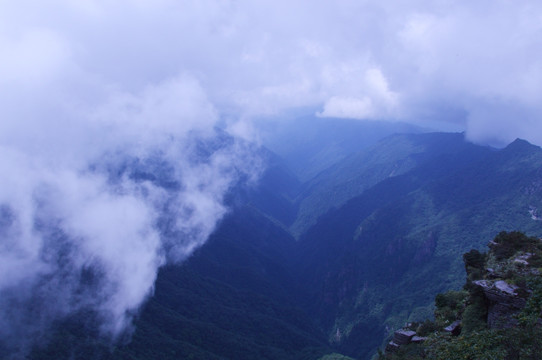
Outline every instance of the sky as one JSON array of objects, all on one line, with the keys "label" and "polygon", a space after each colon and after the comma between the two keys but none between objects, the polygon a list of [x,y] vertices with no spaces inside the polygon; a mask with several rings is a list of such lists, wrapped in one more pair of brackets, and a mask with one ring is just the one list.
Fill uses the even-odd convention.
[{"label": "sky", "polygon": [[[262,117],[293,120],[302,108],[319,117],[406,122],[431,128],[465,131],[467,139],[477,143],[504,145],[518,137],[542,146],[542,3],[538,1],[447,1],[301,0],[297,1],[199,0],[81,0],[19,1],[0,0],[0,215],[0,310],[0,335],[14,339],[37,337],[53,320],[90,306],[103,318],[102,331],[114,337],[130,327],[132,316],[151,293],[158,268],[166,263],[182,261],[207,238],[227,210],[222,199],[230,187],[242,178],[257,178],[261,165],[241,140],[226,143],[198,158],[198,144],[217,140],[216,124],[245,139],[258,139],[254,120]],[[125,174],[112,180],[112,172],[131,156],[145,162],[158,157],[168,164],[172,179],[181,185],[173,192],[154,182],[137,180]],[[59,303],[36,315],[7,304],[34,302],[36,295]],[[170,229],[180,241],[164,234],[157,226],[166,207],[177,219]],[[82,297],[78,282],[92,268],[102,289],[87,287]],[[17,340],[14,346],[19,350],[28,345]],[[58,256],[61,249],[69,254],[67,260]]]},{"label": "sky", "polygon": [[4,118],[17,118],[6,122],[21,122],[23,118],[36,118],[36,111],[44,117],[56,117],[67,112],[86,112],[106,102],[116,93],[136,94],[179,77],[189,77],[196,82],[219,116],[228,117],[232,131],[248,127],[234,123],[263,115],[279,117],[294,108],[309,107],[321,116],[366,119],[398,120],[422,124],[452,123],[466,132],[469,139],[479,142],[508,142],[519,136],[540,145],[542,138],[540,115],[542,111],[542,5],[536,1],[380,1],[356,0],[283,2],[279,1],[209,0],[196,1],[162,0],[121,0],[112,2],[99,0],[5,1],[0,2],[0,47],[3,53],[0,73]]}]

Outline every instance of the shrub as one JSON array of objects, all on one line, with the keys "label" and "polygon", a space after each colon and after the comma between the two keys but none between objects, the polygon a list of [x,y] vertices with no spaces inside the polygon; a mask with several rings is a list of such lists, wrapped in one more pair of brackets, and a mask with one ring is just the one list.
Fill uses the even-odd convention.
[{"label": "shrub", "polygon": [[468,270],[469,267],[477,269],[483,269],[485,264],[485,253],[481,253],[477,250],[473,249],[463,255],[463,259],[465,264],[465,266]]},{"label": "shrub", "polygon": [[466,307],[463,313],[462,324],[462,333],[468,334],[474,331],[481,331],[486,329],[487,315],[487,309],[482,299],[477,299],[476,301]]},{"label": "shrub", "polygon": [[438,325],[434,322],[429,320],[427,320],[420,324],[416,330],[416,333],[420,336],[427,336],[433,333],[439,329]]},{"label": "shrub", "polygon": [[536,253],[542,251],[542,243],[537,237],[528,237],[523,233],[518,231],[508,232],[503,232],[499,233],[489,245],[489,247],[495,256],[497,260],[507,259],[514,255],[519,250]]}]

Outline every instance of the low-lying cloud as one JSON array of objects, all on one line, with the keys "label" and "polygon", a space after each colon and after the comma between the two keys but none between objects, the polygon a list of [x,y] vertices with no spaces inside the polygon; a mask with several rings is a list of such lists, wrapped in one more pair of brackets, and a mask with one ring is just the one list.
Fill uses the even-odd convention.
[{"label": "low-lying cloud", "polygon": [[81,110],[76,107],[43,109],[43,114],[32,113],[18,122],[7,123],[4,128],[0,160],[0,315],[0,338],[5,352],[19,354],[45,335],[53,322],[83,311],[92,311],[102,334],[115,338],[127,331],[142,302],[151,294],[159,266],[184,260],[198,247],[203,244],[226,211],[223,200],[229,188],[238,181],[258,175],[259,161],[246,143],[235,139],[215,128],[218,117],[216,111],[195,79],[185,75],[145,87],[140,93],[112,91],[104,102]]}]

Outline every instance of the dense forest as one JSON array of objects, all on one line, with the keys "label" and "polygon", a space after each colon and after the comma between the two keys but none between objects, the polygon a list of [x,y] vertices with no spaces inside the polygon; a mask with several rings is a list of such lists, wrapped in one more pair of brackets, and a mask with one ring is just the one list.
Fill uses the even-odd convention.
[{"label": "dense forest", "polygon": [[[335,359],[371,359],[393,333],[407,322],[420,323],[433,316],[435,295],[452,289],[459,299],[439,298],[445,303],[452,301],[464,304],[472,297],[462,288],[465,278],[461,254],[473,249],[481,252],[488,241],[502,231],[521,230],[536,237],[542,235],[538,209],[542,207],[542,149],[519,139],[500,150],[465,142],[463,134],[449,133],[390,134],[377,142],[336,154],[332,165],[303,182],[285,163],[289,162],[269,149],[260,148],[260,155],[266,162],[266,169],[258,183],[233,187],[226,199],[230,210],[205,244],[182,264],[163,267],[159,272],[154,291],[135,318],[132,331],[114,342],[99,335],[95,313],[83,311],[58,321],[29,353],[28,359],[98,358],[103,359]],[[148,181],[162,181],[166,186],[173,186],[159,175],[168,166],[135,162],[138,171],[130,171],[130,164],[124,165],[123,173]],[[462,312],[463,317],[473,311],[471,307]],[[327,143],[317,137],[322,149]],[[293,156],[284,150],[282,156]],[[305,167],[304,174],[312,173]]]}]

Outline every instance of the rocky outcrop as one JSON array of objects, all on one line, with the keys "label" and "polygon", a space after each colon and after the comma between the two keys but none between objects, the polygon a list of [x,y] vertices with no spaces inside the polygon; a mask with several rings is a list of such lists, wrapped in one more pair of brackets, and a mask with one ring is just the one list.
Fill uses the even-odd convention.
[{"label": "rocky outcrop", "polygon": [[444,328],[444,331],[449,333],[455,336],[459,335],[461,331],[461,321],[459,320],[457,320],[448,326]]},{"label": "rocky outcrop", "polygon": [[458,355],[453,358],[486,359],[495,347],[502,347],[497,352],[508,359],[517,358],[518,354],[532,354],[532,358],[541,359],[540,352],[542,348],[542,322],[540,306],[542,299],[542,239],[535,237],[529,237],[519,232],[501,232],[489,244],[489,253],[481,253],[477,250],[471,250],[463,256],[468,281],[462,290],[449,292],[437,295],[435,302],[435,320],[422,323],[415,329],[421,334],[428,335],[431,344],[412,345],[404,349],[398,343],[402,335],[407,335],[410,344],[418,344],[418,335],[410,337],[413,333],[404,332],[415,328],[408,324],[394,336],[393,340],[387,348],[396,352],[389,356],[384,355],[381,359],[429,359],[441,354],[440,358],[447,358],[451,355]]},{"label": "rocky outcrop", "polygon": [[393,341],[394,342],[399,345],[405,345],[411,342],[411,339],[416,335],[415,331],[404,329],[399,330],[395,331]]},{"label": "rocky outcrop", "polygon": [[488,302],[488,314],[487,323],[489,328],[504,328],[518,325],[515,316],[526,306],[526,299],[520,288],[503,280],[478,280],[473,282],[476,285],[481,287]]},{"label": "rocky outcrop", "polygon": [[423,343],[427,338],[428,337],[416,336],[418,335],[414,336],[411,340],[412,343]]},{"label": "rocky outcrop", "polygon": [[421,343],[427,339],[424,337],[417,336],[416,332],[410,329],[404,329],[406,328],[395,331],[394,335],[393,340],[388,343],[385,349],[386,352],[394,352],[398,350],[401,346],[406,345],[412,342],[417,343]]},{"label": "rocky outcrop", "polygon": [[385,351],[387,353],[389,353],[396,352],[400,347],[401,346],[392,341],[390,341],[386,346]]}]

